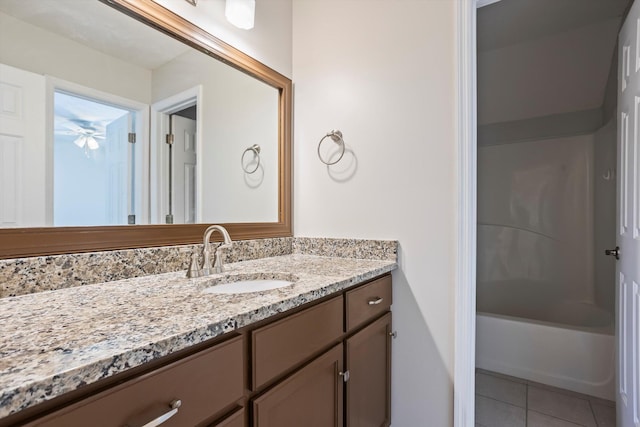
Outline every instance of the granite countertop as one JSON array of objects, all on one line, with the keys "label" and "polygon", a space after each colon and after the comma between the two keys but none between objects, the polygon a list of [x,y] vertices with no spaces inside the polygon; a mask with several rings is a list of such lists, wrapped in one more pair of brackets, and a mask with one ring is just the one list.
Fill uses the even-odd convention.
[{"label": "granite countertop", "polygon": [[[187,280],[183,271],[56,290],[0,299],[0,418],[123,371],[328,295],[395,269],[397,264],[392,261],[326,257],[295,254],[227,264],[225,273]],[[236,295],[207,294],[202,292],[211,282],[226,276],[245,276],[256,278],[297,278],[292,286],[269,291]]]}]

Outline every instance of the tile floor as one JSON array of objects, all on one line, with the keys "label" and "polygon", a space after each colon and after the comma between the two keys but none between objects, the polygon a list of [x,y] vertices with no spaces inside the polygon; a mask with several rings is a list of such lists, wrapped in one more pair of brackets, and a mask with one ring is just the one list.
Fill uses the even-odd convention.
[{"label": "tile floor", "polygon": [[476,369],[476,427],[615,427],[615,403],[590,396],[488,371]]}]

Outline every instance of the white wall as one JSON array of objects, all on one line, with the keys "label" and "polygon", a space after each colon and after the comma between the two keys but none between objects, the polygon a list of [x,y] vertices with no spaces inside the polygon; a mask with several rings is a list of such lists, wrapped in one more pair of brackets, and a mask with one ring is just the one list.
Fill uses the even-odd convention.
[{"label": "white wall", "polygon": [[256,0],[255,23],[254,29],[249,30],[239,29],[228,23],[224,15],[225,0],[199,0],[196,8],[183,0],[153,0],[157,3],[190,21],[220,39],[244,52],[289,78],[291,77],[291,22],[292,0]]},{"label": "white wall", "polygon": [[[108,217],[107,195],[108,181],[108,166],[105,160],[104,147],[100,150],[86,152],[76,146],[73,142],[78,136],[57,135],[54,142],[54,177],[53,184],[55,197],[53,198],[54,226],[70,226],[101,225],[110,224]],[[126,191],[123,196],[126,200]]]},{"label": "white wall", "polygon": [[76,42],[19,20],[0,12],[0,62],[38,74],[48,75],[122,97],[144,103],[149,103],[151,87],[151,71],[105,54]]},{"label": "white wall", "polygon": [[[399,332],[393,348],[392,420],[393,426],[449,426],[453,424],[454,263],[456,206],[455,79],[455,2],[448,0],[309,0],[293,2],[294,147],[294,233],[298,236],[312,236],[398,239],[400,243],[400,267],[394,274],[394,328]],[[319,139],[332,128],[342,130],[349,150],[342,161],[329,169],[318,161],[316,150]]]},{"label": "white wall", "polygon": [[[203,119],[201,157],[198,161],[203,183],[199,199],[203,214],[200,222],[216,223],[233,222],[278,222],[278,90],[221,62],[214,60],[198,51],[192,50],[153,71],[153,101],[157,102],[202,84],[202,102],[198,106]],[[245,149],[255,144],[261,145],[261,161],[259,169],[253,174],[246,174],[241,167],[241,157]],[[249,152],[247,160],[253,158]]]}]

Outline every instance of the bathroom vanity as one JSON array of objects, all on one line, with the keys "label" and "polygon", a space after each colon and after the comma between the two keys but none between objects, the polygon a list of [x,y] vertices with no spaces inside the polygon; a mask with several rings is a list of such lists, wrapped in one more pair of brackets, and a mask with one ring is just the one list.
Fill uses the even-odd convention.
[{"label": "bathroom vanity", "polygon": [[[391,272],[396,266],[394,261],[335,258],[304,255],[289,255],[230,264],[224,274],[188,280],[183,271],[1,299],[0,314],[12,320],[8,338],[14,340],[15,353],[3,356],[4,367],[0,376],[0,426],[156,426],[298,426],[311,419],[322,426],[390,425],[391,294]],[[204,292],[214,284],[252,276],[261,278],[289,277],[294,284],[271,291],[224,295]]]}]

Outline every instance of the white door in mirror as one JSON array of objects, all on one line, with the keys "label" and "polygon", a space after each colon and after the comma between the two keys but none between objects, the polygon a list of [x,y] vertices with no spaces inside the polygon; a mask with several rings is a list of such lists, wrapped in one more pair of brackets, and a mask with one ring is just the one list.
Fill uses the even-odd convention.
[{"label": "white door in mirror", "polygon": [[203,293],[220,294],[234,294],[260,292],[277,289],[293,285],[293,282],[281,280],[246,280],[234,282],[211,286],[204,289]]},{"label": "white door in mirror", "polygon": [[45,78],[40,75],[2,64],[0,64],[0,146],[0,218],[0,227],[27,227],[48,225],[46,221],[47,209],[45,203],[47,192],[50,188],[46,185],[45,166],[46,162],[45,135]]}]

